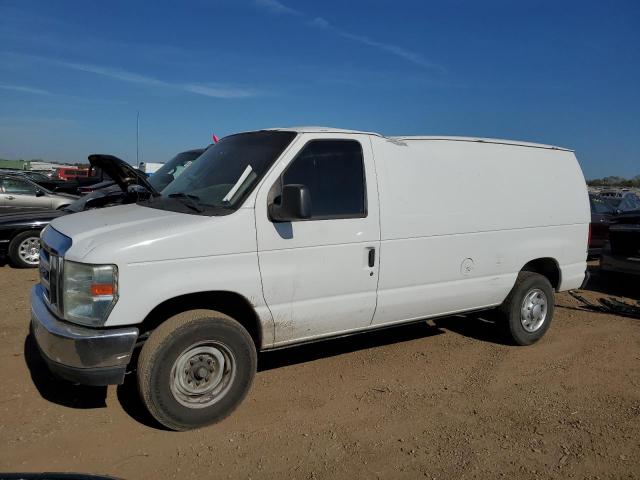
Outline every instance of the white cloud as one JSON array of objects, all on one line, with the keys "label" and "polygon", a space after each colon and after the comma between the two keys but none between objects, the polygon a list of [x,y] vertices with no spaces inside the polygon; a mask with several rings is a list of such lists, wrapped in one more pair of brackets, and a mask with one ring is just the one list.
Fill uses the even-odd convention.
[{"label": "white cloud", "polygon": [[258,93],[254,90],[216,84],[211,85],[195,84],[184,84],[167,82],[159,79],[115,68],[86,64],[81,64],[69,62],[56,62],[58,65],[82,71],[96,74],[126,82],[140,84],[155,87],[159,87],[182,90],[183,91],[213,98],[241,98],[254,97]]},{"label": "white cloud", "polygon": [[405,60],[420,66],[437,70],[446,71],[445,67],[427,60],[420,55],[398,46],[377,41],[364,36],[357,35],[346,32],[339,31],[338,34],[344,37],[369,46],[374,47],[392,54]]},{"label": "white cloud", "polygon": [[419,66],[436,70],[443,72],[447,70],[445,67],[427,60],[419,54],[405,49],[396,45],[378,41],[365,36],[352,33],[341,29],[333,25],[323,17],[316,17],[312,18],[302,12],[289,7],[276,0],[254,0],[255,5],[273,14],[286,14],[309,18],[305,23],[309,26],[324,29],[332,32],[337,35],[370,47],[376,48]]},{"label": "white cloud", "polygon": [[12,85],[0,84],[0,89],[8,90],[39,95],[53,95],[52,93],[45,90],[40,89],[21,85]]},{"label": "white cloud", "polygon": [[172,86],[169,83],[150,77],[114,68],[96,65],[52,60],[51,62],[57,65],[84,72],[92,73],[131,83],[136,83],[150,86],[167,87]]},{"label": "white cloud", "polygon": [[325,19],[321,17],[315,17],[314,19],[309,22],[309,25],[314,27],[325,28],[330,28],[331,26],[329,22]]},{"label": "white cloud", "polygon": [[[255,97],[260,93],[253,89],[213,83],[200,84],[196,83],[179,83],[169,82],[156,78],[117,68],[99,65],[57,60],[36,56],[10,54],[11,56],[78,71],[102,76],[124,82],[160,88],[172,89],[213,98],[221,98],[226,99]],[[32,93],[49,94],[45,91],[28,87],[7,85],[0,85],[0,88],[16,90]]]},{"label": "white cloud", "polygon": [[275,14],[294,15],[302,15],[302,13],[294,9],[287,6],[276,0],[254,0],[255,5],[268,11]]},{"label": "white cloud", "polygon": [[217,85],[213,84],[209,85],[191,84],[182,85],[182,88],[187,91],[198,94],[215,98],[244,98],[253,97],[257,95],[256,91],[249,89],[228,87],[221,85]]}]

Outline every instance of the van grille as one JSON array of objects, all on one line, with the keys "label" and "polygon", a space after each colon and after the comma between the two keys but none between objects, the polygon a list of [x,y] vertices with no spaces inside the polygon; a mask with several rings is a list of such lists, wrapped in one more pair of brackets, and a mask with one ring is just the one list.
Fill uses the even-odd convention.
[{"label": "van grille", "polygon": [[40,253],[39,271],[41,284],[44,289],[45,295],[45,300],[52,311],[60,316],[62,309],[62,276],[63,258],[55,254],[42,242]]}]

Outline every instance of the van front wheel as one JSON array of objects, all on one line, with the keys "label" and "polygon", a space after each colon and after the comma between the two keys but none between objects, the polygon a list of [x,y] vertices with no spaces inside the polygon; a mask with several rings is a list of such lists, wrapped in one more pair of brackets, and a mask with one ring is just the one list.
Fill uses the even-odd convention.
[{"label": "van front wheel", "polygon": [[249,390],[256,371],[257,355],[253,340],[244,327],[227,315],[211,310],[194,310],[181,313],[167,320],[154,331],[142,348],[138,362],[138,386],[143,403],[158,422],[171,430],[188,430],[220,421],[227,416],[242,402]]},{"label": "van front wheel", "polygon": [[553,318],[555,297],[553,288],[547,278],[537,273],[524,271],[519,273],[515,285],[499,309],[503,318],[504,329],[509,339],[519,345],[531,345],[540,339],[548,329]]}]

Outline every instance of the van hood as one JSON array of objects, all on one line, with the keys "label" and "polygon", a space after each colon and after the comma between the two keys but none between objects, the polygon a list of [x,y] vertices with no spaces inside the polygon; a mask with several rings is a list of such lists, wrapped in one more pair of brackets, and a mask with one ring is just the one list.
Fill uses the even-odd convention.
[{"label": "van hood", "polygon": [[155,196],[159,196],[159,192],[148,181],[146,175],[134,168],[128,163],[112,155],[102,154],[93,154],[88,157],[90,164],[94,167],[98,167],[117,183],[120,188],[126,193],[129,186],[134,184],[141,185]]},{"label": "van hood", "polygon": [[52,221],[50,226],[71,239],[71,246],[65,255],[66,259],[80,262],[125,264],[168,260],[244,252],[255,248],[255,228],[252,209],[241,209],[232,215],[217,217],[208,217],[175,212],[133,204],[90,210],[58,218]]}]

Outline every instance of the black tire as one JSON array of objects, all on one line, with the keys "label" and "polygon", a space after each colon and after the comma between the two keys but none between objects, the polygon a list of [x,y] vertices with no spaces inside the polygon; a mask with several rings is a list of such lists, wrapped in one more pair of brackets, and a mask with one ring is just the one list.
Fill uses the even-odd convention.
[{"label": "black tire", "polygon": [[[246,329],[230,317],[214,310],[192,310],[173,316],[158,327],[151,335],[144,345],[139,356],[137,374],[139,391],[143,402],[153,417],[168,429],[183,431],[218,422],[234,411],[248,393],[257,368],[257,356],[254,342]],[[199,379],[206,389],[214,383],[207,385],[216,375],[222,375],[218,385],[223,387],[217,399],[207,406],[200,406],[189,402],[202,401],[208,397],[216,398],[213,394],[194,396],[185,395],[181,388],[194,388]],[[216,349],[221,357],[206,353],[189,357],[194,352],[201,348]],[[199,376],[203,367],[211,369],[206,380]],[[221,359],[230,369],[215,369]],[[186,368],[184,377],[182,367],[178,373],[177,366],[182,364]],[[195,363],[186,363],[185,358],[194,359]]]},{"label": "black tire", "polygon": [[58,206],[56,210],[62,210],[68,207],[69,205],[70,204],[66,204]]},{"label": "black tire", "polygon": [[8,257],[12,266],[19,268],[34,268],[38,267],[38,263],[29,263],[22,258],[20,254],[21,245],[27,240],[31,238],[40,240],[40,230],[29,230],[20,233],[11,240],[8,250]]},{"label": "black tire", "polygon": [[[555,298],[553,288],[547,278],[537,273],[524,271],[519,273],[515,285],[499,308],[502,318],[505,333],[509,339],[518,345],[530,345],[542,338],[548,329],[553,318]],[[545,303],[543,319],[540,314],[542,307],[533,307],[533,311],[523,304],[531,294],[538,302],[544,297]],[[523,309],[528,312],[528,316],[523,315]],[[543,295],[535,295],[536,292],[542,292]],[[524,327],[526,322],[528,328]]]}]

